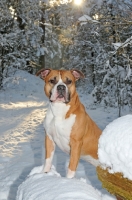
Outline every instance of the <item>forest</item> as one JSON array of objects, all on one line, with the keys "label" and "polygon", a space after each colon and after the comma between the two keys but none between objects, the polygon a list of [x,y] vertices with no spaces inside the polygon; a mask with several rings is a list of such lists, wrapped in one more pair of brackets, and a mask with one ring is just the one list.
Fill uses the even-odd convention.
[{"label": "forest", "polygon": [[[132,85],[132,0],[0,0],[0,200],[35,200],[39,199],[56,200],[66,200],[70,199],[75,200],[116,200],[132,200]],[[81,111],[75,106],[78,111],[68,109],[75,103],[64,104],[63,97],[61,106],[56,108],[58,114],[50,118],[51,122],[47,125],[53,134],[53,140],[55,135],[57,143],[66,146],[70,150],[63,152],[56,144],[56,149],[52,148],[51,157],[46,158],[47,153],[46,148],[45,135],[48,135],[43,122],[47,115],[48,105],[54,104],[55,102],[50,103],[44,91],[44,81],[35,74],[42,68],[47,69],[63,69],[75,71],[79,70],[84,73],[85,78],[76,82],[78,95],[81,103],[85,106],[84,114],[84,118],[80,116]],[[93,148],[96,146],[97,152],[93,162],[99,161],[99,166],[95,167],[89,163],[95,154],[92,149],[90,154],[86,155],[87,160],[83,160],[83,154],[79,155],[83,142],[89,148],[90,144]],[[70,179],[66,177],[69,167],[69,157],[74,161],[74,157],[70,149],[73,149],[78,160],[78,166],[76,172],[75,177]],[[93,133],[94,123],[80,123],[87,118],[86,112],[103,132],[97,142],[97,135]],[[51,162],[54,150],[55,150],[53,161],[49,172],[44,174],[44,163],[47,158]],[[84,136],[74,138],[74,125],[76,116],[80,121],[75,129],[75,133],[77,137],[80,129]],[[71,147],[70,139],[77,142],[77,146]],[[84,131],[87,127],[90,133],[88,137]],[[55,100],[61,99],[58,95]],[[64,112],[64,117],[59,114]],[[70,152],[70,157],[66,152]],[[48,80],[49,83],[54,80]],[[85,142],[81,140],[86,138]],[[70,119],[74,116],[74,120]]]},{"label": "forest", "polygon": [[119,111],[119,116],[121,116],[121,110],[125,108],[126,109],[132,110],[132,0],[84,0],[80,1],[62,0],[40,0],[42,1],[34,0],[0,0],[0,88],[2,89],[4,79],[13,75],[17,69],[25,70],[34,75],[40,68],[63,69],[77,69],[82,71],[85,75],[85,79],[80,81],[79,85],[80,85],[85,93],[92,93],[94,100],[93,104],[97,105],[98,104],[104,107],[116,107]]}]

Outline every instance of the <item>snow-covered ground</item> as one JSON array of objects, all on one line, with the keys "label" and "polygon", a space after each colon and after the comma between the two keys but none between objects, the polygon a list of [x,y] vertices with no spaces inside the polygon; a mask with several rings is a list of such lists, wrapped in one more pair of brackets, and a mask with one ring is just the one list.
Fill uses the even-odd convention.
[{"label": "snow-covered ground", "polygon": [[[26,189],[31,185],[30,191],[35,194],[41,194],[49,195],[49,199],[68,200],[77,199],[76,193],[78,194],[78,198],[80,200],[79,195],[83,195],[82,199],[103,200],[114,199],[103,189],[101,184],[96,175],[96,169],[88,163],[84,161],[80,161],[77,171],[75,179],[70,180],[65,178],[66,171],[68,163],[69,156],[62,152],[60,149],[56,148],[53,164],[55,168],[51,174],[41,174],[41,169],[44,162],[44,138],[43,121],[48,103],[48,99],[44,96],[43,87],[44,83],[40,78],[29,74],[26,72],[18,70],[14,73],[16,74],[4,80],[4,89],[0,91],[0,200],[15,200],[18,191],[18,199],[28,200],[30,197],[21,198],[22,193],[23,189],[21,185],[25,185]],[[99,125],[101,129],[104,129],[107,124],[118,117],[118,111],[114,109],[105,110],[101,107],[95,108],[92,104],[92,98],[88,95],[84,94],[80,89],[80,97],[86,108],[89,114],[93,119]],[[44,199],[41,195],[36,197],[36,199]],[[33,171],[27,179],[27,177],[32,169]],[[56,171],[64,178],[60,178]],[[40,190],[35,190],[39,185]],[[63,195],[57,198],[60,193],[65,195]],[[58,185],[55,190],[53,186]],[[47,196],[44,197],[48,200]],[[20,191],[21,187],[22,191]]]}]

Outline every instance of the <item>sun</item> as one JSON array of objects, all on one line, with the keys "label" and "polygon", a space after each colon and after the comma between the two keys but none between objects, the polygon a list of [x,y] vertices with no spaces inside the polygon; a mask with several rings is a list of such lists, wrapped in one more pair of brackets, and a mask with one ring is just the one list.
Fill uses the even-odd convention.
[{"label": "sun", "polygon": [[74,4],[79,5],[81,5],[82,1],[83,0],[74,0]]}]

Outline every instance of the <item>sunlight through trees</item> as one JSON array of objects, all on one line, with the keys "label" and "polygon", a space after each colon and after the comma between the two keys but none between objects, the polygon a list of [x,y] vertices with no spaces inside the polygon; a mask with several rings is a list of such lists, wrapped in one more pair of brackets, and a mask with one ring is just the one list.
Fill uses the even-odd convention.
[{"label": "sunlight through trees", "polygon": [[[80,83],[86,92],[92,92],[95,104],[99,103],[104,106],[114,106],[119,107],[119,110],[127,105],[131,110],[132,104],[132,42],[131,38],[132,28],[132,2],[123,0],[120,1],[116,0],[107,1],[103,0],[92,1],[74,0],[68,0],[64,1],[60,0],[39,1],[35,0],[31,1],[16,1],[0,0],[0,13],[1,17],[0,24],[0,84],[2,88],[2,80],[15,70],[17,68],[29,71],[31,73],[35,73],[35,71],[43,67],[54,68],[65,68],[67,69],[76,68],[83,71],[86,77],[84,81]],[[126,45],[122,45],[126,42]]]}]

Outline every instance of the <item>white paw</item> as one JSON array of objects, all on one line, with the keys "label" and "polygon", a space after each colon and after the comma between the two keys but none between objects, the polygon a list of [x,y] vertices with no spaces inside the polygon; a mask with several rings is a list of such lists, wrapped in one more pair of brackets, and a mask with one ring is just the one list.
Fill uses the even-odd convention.
[{"label": "white paw", "polygon": [[47,163],[46,163],[43,169],[44,174],[45,173],[48,173],[50,171],[51,167],[51,165]]},{"label": "white paw", "polygon": [[68,169],[67,176],[67,178],[73,178],[75,175],[75,171],[70,171],[72,170]]}]

